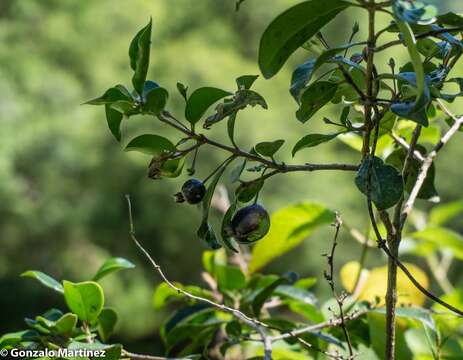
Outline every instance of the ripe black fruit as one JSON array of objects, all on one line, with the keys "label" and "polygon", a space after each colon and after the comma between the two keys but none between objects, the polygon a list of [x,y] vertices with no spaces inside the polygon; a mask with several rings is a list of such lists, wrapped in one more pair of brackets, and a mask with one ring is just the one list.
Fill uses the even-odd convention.
[{"label": "ripe black fruit", "polygon": [[184,199],[190,204],[197,204],[201,202],[206,192],[206,188],[201,180],[194,179],[189,179],[182,185],[181,193]]},{"label": "ripe black fruit", "polygon": [[240,243],[247,244],[254,242],[262,238],[268,233],[270,226],[270,218],[268,212],[260,204],[254,204],[240,209],[236,212],[231,221],[231,226],[234,238]]}]

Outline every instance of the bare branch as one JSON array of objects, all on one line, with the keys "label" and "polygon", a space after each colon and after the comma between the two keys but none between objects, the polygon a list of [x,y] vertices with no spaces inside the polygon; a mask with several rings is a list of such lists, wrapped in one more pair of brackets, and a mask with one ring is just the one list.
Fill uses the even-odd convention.
[{"label": "bare branch", "polygon": [[264,346],[265,360],[272,360],[272,353],[271,342],[266,334],[267,325],[254,318],[249,317],[240,311],[222,304],[217,303],[209,299],[194,295],[183,289],[177,286],[168,279],[161,268],[147,251],[141,244],[136,237],[133,221],[131,201],[129,196],[127,193],[126,198],[128,206],[130,231],[130,235],[135,244],[150,262],[154,268],[159,274],[164,282],[175,291],[193,300],[208,304],[222,311],[229,313],[258,332],[262,339]]}]

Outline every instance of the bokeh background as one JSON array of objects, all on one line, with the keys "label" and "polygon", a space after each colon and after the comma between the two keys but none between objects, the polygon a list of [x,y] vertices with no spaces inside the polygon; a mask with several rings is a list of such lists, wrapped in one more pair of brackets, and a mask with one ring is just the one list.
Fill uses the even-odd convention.
[{"label": "bokeh background", "polygon": [[[159,261],[170,278],[187,283],[200,283],[201,256],[204,246],[194,235],[201,214],[196,208],[174,203],[172,196],[186,179],[186,175],[174,180],[151,181],[146,175],[149,158],[139,154],[123,152],[108,130],[101,108],[79,105],[117,83],[130,83],[127,49],[131,38],[152,16],[154,24],[150,77],[170,91],[170,110],[181,116],[184,107],[174,87],[178,80],[192,88],[207,85],[233,89],[236,76],[259,73],[256,59],[259,38],[266,25],[287,6],[299,2],[292,0],[246,0],[238,13],[234,11],[235,0],[97,0],[0,0],[0,332],[21,330],[24,316],[32,316],[53,306],[64,307],[61,299],[31,280],[19,278],[19,273],[29,269],[41,270],[59,279],[84,280],[90,277],[108,256],[124,256],[138,265],[136,269],[102,280],[109,304],[117,309],[121,318],[116,337],[134,351],[156,353],[162,348],[156,330],[167,314],[155,312],[151,303],[153,289],[160,281],[135,249],[128,236],[127,213],[123,195],[130,192],[133,201],[137,231],[146,246]],[[329,131],[321,121],[322,113],[303,126],[294,117],[296,106],[288,91],[291,69],[309,56],[302,51],[293,56],[282,72],[272,80],[258,79],[255,88],[266,97],[271,110],[251,109],[239,116],[238,141],[248,147],[260,141],[283,138],[287,141],[279,159],[290,162],[290,151],[296,140],[310,132]],[[345,221],[361,229],[365,229],[364,201],[354,186],[352,174],[317,172],[276,177],[268,182],[261,198],[270,211],[301,200],[318,201],[341,212]],[[297,271],[303,275],[321,277],[326,263],[321,254],[328,250],[330,231],[328,227],[319,231],[299,247],[267,267],[264,272]],[[463,155],[463,134],[458,134],[437,160],[438,170],[437,187],[443,202],[463,198],[461,162]],[[333,161],[355,163],[359,154],[339,141],[301,152],[294,163]],[[329,42],[335,44],[348,39],[353,20],[358,20],[364,35],[365,15],[350,9],[330,25],[325,33]],[[148,129],[175,139],[176,135],[147,118],[134,118],[127,123],[124,141]],[[343,233],[337,261],[341,263],[359,257],[360,245]],[[206,176],[225,155],[209,149],[200,153],[199,176]],[[450,10],[463,12],[461,1],[435,1],[441,13]],[[461,262],[451,268],[450,279],[457,286],[463,286]],[[384,264],[386,260],[376,251],[370,251],[366,262],[369,267]],[[220,124],[211,131],[211,136],[225,139],[225,128]],[[402,51],[381,53],[383,64],[393,54],[398,60],[405,55]],[[320,282],[315,289],[321,297],[328,296],[326,283]],[[461,217],[451,224],[456,231],[463,231]],[[462,100],[451,105],[458,114],[463,112]],[[461,64],[454,75],[463,75]],[[334,106],[326,115],[336,115]],[[418,203],[424,210],[430,204]]]}]

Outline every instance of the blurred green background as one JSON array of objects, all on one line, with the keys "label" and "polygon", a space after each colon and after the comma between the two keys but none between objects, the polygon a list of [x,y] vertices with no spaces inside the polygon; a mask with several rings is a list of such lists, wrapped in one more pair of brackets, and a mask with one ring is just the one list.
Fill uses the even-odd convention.
[{"label": "blurred green background", "polygon": [[[194,236],[201,215],[195,207],[176,204],[172,197],[185,179],[153,181],[146,176],[149,157],[133,153],[124,153],[107,128],[102,109],[79,105],[117,83],[130,83],[127,49],[131,38],[153,16],[154,31],[150,76],[171,92],[170,108],[177,116],[183,113],[183,103],[174,88],[179,80],[192,88],[207,85],[233,89],[236,76],[258,73],[256,57],[259,38],[266,25],[286,7],[300,1],[288,0],[246,0],[238,13],[234,11],[235,0],[130,0],[0,0],[0,332],[20,330],[25,316],[32,316],[53,306],[64,307],[60,298],[30,280],[18,278],[20,273],[29,269],[41,270],[59,279],[86,280],[108,256],[123,256],[137,264],[137,269],[103,280],[108,302],[122,314],[116,337],[133,350],[154,353],[161,351],[156,329],[166,314],[155,313],[151,304],[152,291],[159,279],[135,249],[128,236],[127,213],[123,195],[131,193],[138,235],[172,279],[184,282],[200,282],[202,243]],[[289,150],[299,138],[310,132],[331,130],[322,123],[320,114],[303,126],[294,117],[296,106],[288,91],[291,69],[308,56],[302,51],[293,56],[282,72],[272,80],[258,80],[255,88],[267,98],[270,110],[249,109],[239,117],[238,142],[248,148],[259,141],[283,138],[287,140],[281,160],[298,162],[358,162],[358,154],[343,143],[336,142],[299,153],[292,161]],[[271,211],[301,200],[319,201],[341,212],[346,222],[360,229],[365,228],[364,201],[354,186],[352,174],[318,172],[275,177],[267,183],[261,199]],[[296,271],[306,276],[322,277],[325,261],[321,254],[327,252],[331,232],[328,226],[306,241],[303,245],[266,268],[266,272]],[[463,135],[459,134],[439,157],[437,187],[444,202],[462,198],[461,173],[458,163],[463,157]],[[353,20],[358,20],[363,34],[364,14],[351,10],[328,26],[326,37],[331,44],[347,41]],[[148,129],[175,139],[179,137],[147,118],[133,118],[127,124],[125,142],[132,136]],[[226,154],[209,149],[201,152],[198,176],[205,177]],[[341,263],[359,257],[360,245],[343,234],[337,260]],[[441,11],[463,11],[460,1],[435,1]],[[457,287],[463,285],[462,268],[460,264],[452,267],[450,277]],[[366,261],[369,266],[383,265],[386,260],[373,250]],[[220,125],[211,130],[211,136],[224,139],[225,129]],[[327,285],[320,281],[316,289],[322,297],[327,294]],[[463,113],[463,102],[451,105],[457,113]],[[461,217],[452,224],[456,230],[463,231]],[[390,51],[381,54],[384,66],[391,55]],[[405,54],[400,50],[393,55],[400,59]],[[463,75],[462,65],[454,73]],[[332,106],[329,115],[340,109]]]}]

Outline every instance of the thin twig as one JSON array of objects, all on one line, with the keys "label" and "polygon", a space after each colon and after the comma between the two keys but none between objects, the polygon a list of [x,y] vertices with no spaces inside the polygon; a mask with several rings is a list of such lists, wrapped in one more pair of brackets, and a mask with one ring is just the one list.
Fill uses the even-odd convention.
[{"label": "thin twig", "polygon": [[164,282],[170,287],[178,293],[183,295],[190,299],[210,305],[222,311],[229,313],[258,332],[261,337],[264,344],[264,360],[272,360],[272,355],[271,341],[269,341],[266,332],[267,325],[254,318],[249,317],[240,311],[222,304],[217,303],[209,299],[194,295],[183,289],[177,286],[168,279],[161,268],[147,251],[136,238],[133,220],[130,196],[127,193],[126,197],[129,215],[130,235],[135,244],[150,262],[154,268],[159,274]]},{"label": "thin twig", "polygon": [[344,302],[345,298],[345,294],[338,295],[335,288],[334,275],[334,262],[335,250],[337,246],[338,237],[340,229],[342,225],[342,219],[337,211],[335,214],[335,221],[333,225],[335,229],[331,251],[327,258],[328,266],[329,270],[324,275],[329,284],[334,297],[338,305],[340,321],[339,325],[342,330],[348,347],[349,353],[349,358],[352,359],[354,358],[353,348],[349,334],[344,320],[345,318],[343,307]]}]

